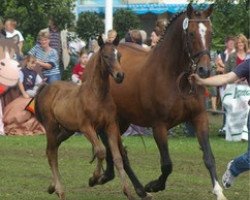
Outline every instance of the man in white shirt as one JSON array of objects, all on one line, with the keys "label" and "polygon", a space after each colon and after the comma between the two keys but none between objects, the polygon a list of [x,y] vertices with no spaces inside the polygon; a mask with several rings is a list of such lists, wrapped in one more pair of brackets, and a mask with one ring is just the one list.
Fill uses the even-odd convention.
[{"label": "man in white shirt", "polygon": [[22,50],[24,39],[20,31],[19,31],[15,29],[16,27],[16,21],[12,19],[7,19],[5,22],[4,27],[5,25],[6,37],[7,38],[11,38],[17,35],[18,35],[19,39],[19,43],[18,44],[20,51],[21,55],[22,54]]}]

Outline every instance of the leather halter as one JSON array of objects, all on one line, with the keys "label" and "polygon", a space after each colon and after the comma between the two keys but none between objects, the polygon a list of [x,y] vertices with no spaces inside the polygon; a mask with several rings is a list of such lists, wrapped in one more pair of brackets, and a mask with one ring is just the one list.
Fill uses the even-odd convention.
[{"label": "leather halter", "polygon": [[[196,72],[197,70],[197,64],[202,56],[207,55],[210,57],[210,53],[209,49],[205,49],[194,54],[193,54],[191,46],[191,41],[188,32],[188,27],[190,22],[194,22],[198,23],[203,22],[210,22],[210,20],[208,19],[190,19],[186,17],[183,22],[183,24],[185,20],[188,20],[186,29],[182,28],[184,29],[185,43],[186,49],[190,62],[190,63],[187,70],[182,72],[177,78],[176,83],[177,81],[177,87],[179,92],[182,96],[183,98],[187,98],[187,97],[181,90],[180,86],[182,79],[184,79],[188,78],[189,75]],[[190,83],[190,87],[189,90],[188,95],[193,95],[196,93],[196,89],[195,85]]]},{"label": "leather halter", "polygon": [[[197,64],[202,56],[207,55],[210,57],[210,53],[209,49],[205,49],[194,54],[193,54],[191,45],[191,41],[188,32],[188,27],[184,30],[185,40],[186,50],[189,58],[191,62],[190,61],[189,70],[188,68],[189,73],[192,73],[196,71],[197,69]],[[203,22],[210,22],[210,20],[208,19],[190,19],[186,18],[188,19],[188,26],[189,25],[190,22],[194,22],[198,23]]]}]

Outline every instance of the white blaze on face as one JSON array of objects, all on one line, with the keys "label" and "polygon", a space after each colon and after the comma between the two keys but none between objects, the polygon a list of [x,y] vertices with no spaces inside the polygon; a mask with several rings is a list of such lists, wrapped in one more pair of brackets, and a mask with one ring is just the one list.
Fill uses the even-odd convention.
[{"label": "white blaze on face", "polygon": [[205,39],[207,28],[203,23],[199,23],[199,31],[201,38],[201,39],[204,49],[206,48],[206,40]]}]

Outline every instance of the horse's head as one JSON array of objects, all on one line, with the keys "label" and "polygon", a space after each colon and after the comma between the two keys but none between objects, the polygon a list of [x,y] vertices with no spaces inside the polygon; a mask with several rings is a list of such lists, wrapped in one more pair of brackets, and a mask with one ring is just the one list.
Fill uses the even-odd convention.
[{"label": "horse's head", "polygon": [[98,41],[98,43],[100,47],[100,54],[101,58],[103,61],[105,69],[103,70],[107,70],[111,75],[117,83],[121,83],[123,81],[124,77],[124,72],[122,72],[120,63],[120,59],[121,55],[117,49],[117,47],[119,43],[119,39],[117,36],[115,39],[113,42],[114,43],[104,43],[104,42],[101,36],[99,36]]},{"label": "horse's head", "polygon": [[210,73],[210,51],[212,35],[212,28],[211,23],[209,17],[211,15],[213,6],[211,5],[207,10],[203,11],[195,11],[190,3],[187,8],[186,15],[186,16],[183,21],[183,27],[185,35],[184,39],[186,44],[186,48],[190,61],[191,59],[192,65],[192,69],[202,77],[208,77]]}]

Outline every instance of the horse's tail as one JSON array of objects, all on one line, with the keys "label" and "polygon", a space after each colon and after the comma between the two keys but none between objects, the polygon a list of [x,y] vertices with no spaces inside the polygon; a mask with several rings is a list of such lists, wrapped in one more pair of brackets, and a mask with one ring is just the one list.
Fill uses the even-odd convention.
[{"label": "horse's tail", "polygon": [[43,118],[40,111],[39,106],[40,102],[39,100],[40,94],[42,91],[47,85],[45,82],[44,84],[43,84],[38,88],[37,93],[35,97],[35,115],[38,121],[41,123],[43,122]]}]

